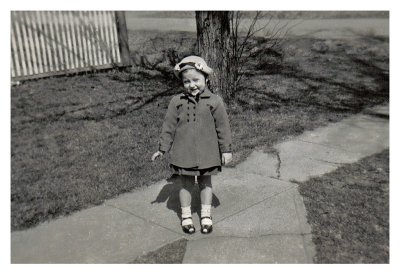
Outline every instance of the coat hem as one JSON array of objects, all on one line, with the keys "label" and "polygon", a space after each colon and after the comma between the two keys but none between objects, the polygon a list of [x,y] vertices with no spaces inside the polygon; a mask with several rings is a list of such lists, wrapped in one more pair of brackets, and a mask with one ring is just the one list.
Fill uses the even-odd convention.
[{"label": "coat hem", "polygon": [[170,168],[171,168],[174,174],[178,175],[195,176],[199,176],[216,175],[223,170],[221,166],[215,166],[208,168],[203,169],[193,168],[185,168],[173,165],[174,164],[170,164]]}]

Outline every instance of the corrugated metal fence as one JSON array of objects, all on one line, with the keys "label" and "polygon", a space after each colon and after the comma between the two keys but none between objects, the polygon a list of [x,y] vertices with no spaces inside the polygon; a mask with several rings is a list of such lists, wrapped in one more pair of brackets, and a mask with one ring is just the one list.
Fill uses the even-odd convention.
[{"label": "corrugated metal fence", "polygon": [[[107,68],[126,64],[126,54],[127,40],[121,46],[121,40],[127,39],[125,20],[123,13],[111,11],[11,11],[11,73],[12,79],[17,80],[36,78],[102,68]],[[120,26],[121,20],[125,28]]]}]

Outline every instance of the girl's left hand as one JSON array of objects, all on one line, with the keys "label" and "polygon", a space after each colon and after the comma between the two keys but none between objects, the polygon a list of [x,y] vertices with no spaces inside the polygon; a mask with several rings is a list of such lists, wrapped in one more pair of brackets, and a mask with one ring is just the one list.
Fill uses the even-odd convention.
[{"label": "girl's left hand", "polygon": [[232,161],[232,153],[222,153],[222,163],[223,165],[227,165],[228,163]]}]

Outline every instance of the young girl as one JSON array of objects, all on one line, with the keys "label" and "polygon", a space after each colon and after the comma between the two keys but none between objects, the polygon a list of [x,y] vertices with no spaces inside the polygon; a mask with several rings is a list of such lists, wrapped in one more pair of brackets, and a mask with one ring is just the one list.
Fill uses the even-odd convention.
[{"label": "young girl", "polygon": [[225,165],[232,160],[231,145],[231,135],[228,117],[222,99],[210,91],[207,86],[208,76],[213,72],[203,59],[197,56],[190,56],[183,59],[174,68],[175,75],[181,80],[186,91],[173,97],[169,105],[162,129],[158,151],[152,156],[152,161],[168,152],[170,153],[170,163],[174,173],[178,175],[182,185],[179,194],[182,212],[182,228],[184,232],[191,234],[195,232],[195,228],[193,224],[191,210],[191,195],[196,175],[200,190],[201,210],[201,232],[206,234],[212,231],[211,205],[212,197],[212,191],[211,176],[221,171],[221,165]]}]

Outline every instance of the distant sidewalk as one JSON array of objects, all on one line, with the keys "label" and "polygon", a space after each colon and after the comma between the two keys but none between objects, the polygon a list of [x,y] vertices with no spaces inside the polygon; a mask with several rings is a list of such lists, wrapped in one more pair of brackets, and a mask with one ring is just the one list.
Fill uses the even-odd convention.
[{"label": "distant sidewalk", "polygon": [[[178,186],[171,181],[164,180],[144,189],[125,194],[107,201],[102,205],[83,210],[70,216],[41,224],[34,228],[23,231],[19,231],[11,233],[11,263],[129,263],[138,257],[184,237],[189,240],[183,263],[311,263],[316,250],[311,239],[311,229],[307,222],[305,206],[296,186],[291,180],[302,181],[331,171],[343,164],[355,162],[362,158],[379,152],[389,147],[389,106],[379,106],[325,127],[310,131],[275,146],[276,152],[268,154],[261,151],[254,151],[246,161],[233,168],[225,168],[222,173],[213,179],[214,192],[212,213],[214,224],[214,232],[209,235],[203,235],[198,232],[193,235],[185,235],[180,228]],[[193,206],[195,227],[199,228],[198,206]],[[194,205],[200,203],[197,198],[193,200]]]}]

